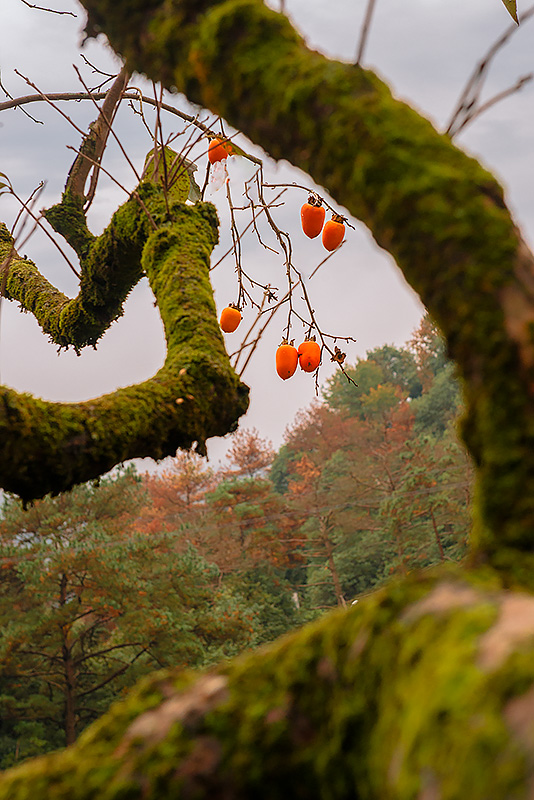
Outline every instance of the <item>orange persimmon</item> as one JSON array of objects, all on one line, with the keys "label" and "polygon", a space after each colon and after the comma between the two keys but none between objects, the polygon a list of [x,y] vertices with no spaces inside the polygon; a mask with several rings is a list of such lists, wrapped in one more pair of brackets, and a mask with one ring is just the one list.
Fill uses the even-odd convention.
[{"label": "orange persimmon", "polygon": [[308,339],[299,345],[298,350],[299,363],[302,370],[309,373],[315,371],[319,365],[321,360],[321,349],[318,343],[313,339]]},{"label": "orange persimmon", "polygon": [[230,305],[222,310],[220,320],[220,328],[226,333],[234,332],[240,324],[242,317],[239,309],[235,305]]},{"label": "orange persimmon", "polygon": [[321,206],[321,201],[310,195],[307,202],[301,208],[301,221],[303,232],[310,238],[315,238],[320,234],[323,227],[325,216],[325,209]]},{"label": "orange persimmon", "polygon": [[324,247],[329,251],[335,250],[342,242],[345,232],[344,217],[337,215],[333,215],[332,219],[325,223],[322,233],[322,242]]},{"label": "orange persimmon", "polygon": [[286,342],[283,342],[278,348],[276,352],[276,370],[279,376],[284,380],[290,378],[296,371],[298,360],[298,355],[297,350],[293,345]]},{"label": "orange persimmon", "polygon": [[231,144],[227,141],[224,142],[217,138],[213,138],[209,143],[208,152],[208,157],[211,164],[216,162],[225,160],[228,156],[232,154],[232,149]]}]

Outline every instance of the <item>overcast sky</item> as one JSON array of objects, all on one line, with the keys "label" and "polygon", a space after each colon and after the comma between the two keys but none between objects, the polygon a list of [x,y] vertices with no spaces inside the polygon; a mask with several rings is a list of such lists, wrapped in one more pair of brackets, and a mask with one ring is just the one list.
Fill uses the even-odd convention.
[{"label": "overcast sky", "polygon": [[[493,41],[511,24],[500,0],[378,0],[364,61],[390,83],[396,95],[411,103],[441,129],[446,124],[468,74]],[[129,297],[125,316],[108,331],[95,352],[56,354],[55,346],[47,342],[31,316],[20,314],[12,304],[3,302],[0,345],[0,376],[5,384],[50,400],[84,400],[148,378],[163,364],[165,349],[161,324],[147,285],[142,283]],[[387,343],[403,345],[419,322],[423,309],[389,255],[378,249],[366,228],[353,220],[356,230],[349,231],[344,245],[308,284],[323,331],[357,339],[345,348],[352,363],[370,348]],[[78,49],[84,11],[72,0],[52,0],[53,8],[77,13],[77,17],[54,15],[26,7],[20,0],[2,0],[0,35],[0,65],[2,81],[13,97],[33,92],[13,70],[17,69],[46,92],[81,90],[72,65],[77,63],[92,86],[98,82],[81,60]],[[486,113],[457,138],[457,143],[481,160],[504,183],[509,203],[530,244],[534,244],[534,86],[530,84]],[[58,112],[39,103],[26,108],[44,124],[35,123],[19,110],[4,111],[0,117],[0,171],[7,173],[20,196],[26,197],[41,180],[47,182],[38,207],[49,206],[58,201],[73,154],[66,146],[78,146],[81,137]],[[286,427],[314,399],[314,378],[301,372],[283,383],[274,372],[274,353],[285,323],[285,312],[279,312],[243,378],[251,387],[251,407],[241,425],[256,427],[279,447]],[[366,0],[286,0],[286,10],[309,44],[330,56],[353,61]],[[482,95],[487,99],[534,69],[534,20],[521,27],[495,60]],[[277,213],[278,224],[293,235],[296,264],[308,277],[324,255],[319,242],[306,240],[299,228],[299,207],[306,198],[302,191],[291,190]],[[36,234],[23,248],[53,283],[71,296],[78,292],[73,274],[43,234]],[[253,275],[284,289],[283,259],[268,252],[249,234],[243,241],[244,264]],[[118,116],[117,133],[138,169],[152,144],[139,119],[125,106]],[[126,195],[111,180],[103,179],[90,215],[90,225],[98,234]],[[218,309],[237,298],[234,264],[230,257],[213,272]],[[309,178],[286,163],[275,164],[256,147],[241,140],[253,153],[265,159],[267,181],[303,183],[314,188]],[[128,190],[135,186],[135,177],[116,145],[109,146],[104,165]],[[91,42],[82,52],[102,70],[111,70],[117,65],[103,42]],[[90,103],[60,105],[83,130],[96,115]],[[221,243],[215,261],[228,246],[228,214],[221,191],[211,196],[221,216]],[[9,225],[18,211],[11,198],[0,197],[0,218]],[[231,186],[238,198],[246,169],[237,162],[232,167]],[[211,458],[217,461],[227,444],[213,441],[207,445]],[[177,118],[165,118],[166,134],[178,130]],[[229,353],[236,349],[239,333],[225,337]],[[182,97],[166,98],[181,109],[190,110]],[[333,372],[328,362],[321,368],[321,383]],[[147,94],[152,93],[151,85],[135,80]],[[296,327],[293,334],[299,339],[303,329]]]}]

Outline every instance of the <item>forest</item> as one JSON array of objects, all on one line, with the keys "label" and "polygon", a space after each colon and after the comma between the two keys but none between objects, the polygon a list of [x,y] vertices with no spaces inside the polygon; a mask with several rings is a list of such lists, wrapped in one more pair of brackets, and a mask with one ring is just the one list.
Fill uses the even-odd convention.
[{"label": "forest", "polygon": [[329,380],[321,402],[315,401],[288,429],[285,442],[277,453],[256,429],[241,429],[232,436],[225,464],[215,471],[199,455],[179,452],[160,472],[137,474],[134,467],[119,469],[97,482],[84,484],[60,495],[39,500],[25,510],[15,495],[5,497],[0,524],[0,689],[3,712],[0,724],[0,766],[5,767],[70,743],[143,675],[162,667],[205,667],[274,639],[335,608],[354,603],[392,577],[447,561],[459,561],[466,553],[473,469],[455,430],[461,404],[459,386],[439,333],[427,315],[405,347],[381,346],[347,369],[355,384],[340,373]]}]

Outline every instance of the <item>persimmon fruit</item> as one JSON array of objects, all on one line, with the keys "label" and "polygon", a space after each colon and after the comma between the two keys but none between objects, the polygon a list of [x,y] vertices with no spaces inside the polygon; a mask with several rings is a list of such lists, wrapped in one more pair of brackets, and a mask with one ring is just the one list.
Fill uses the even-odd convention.
[{"label": "persimmon fruit", "polygon": [[231,333],[235,331],[241,322],[242,316],[240,311],[235,305],[229,305],[222,310],[220,318],[220,326],[224,333]]},{"label": "persimmon fruit", "polygon": [[342,242],[345,232],[344,218],[338,215],[334,215],[331,220],[327,221],[324,226],[322,232],[322,242],[324,247],[329,251],[335,250]]},{"label": "persimmon fruit", "polygon": [[288,379],[295,373],[298,362],[298,356],[297,349],[292,344],[282,343],[278,348],[276,352],[276,370],[279,376],[284,380]]},{"label": "persimmon fruit", "polygon": [[325,216],[325,210],[320,203],[322,201],[316,199],[311,194],[307,202],[301,208],[301,221],[303,232],[310,238],[315,238],[320,234],[323,227]]},{"label": "persimmon fruit", "polygon": [[208,158],[211,164],[225,160],[228,156],[232,154],[232,148],[230,142],[224,142],[217,138],[213,138],[209,143],[208,152]]},{"label": "persimmon fruit", "polygon": [[319,365],[321,360],[321,349],[318,343],[312,339],[308,339],[299,345],[298,350],[299,365],[303,371],[310,373],[315,371]]}]

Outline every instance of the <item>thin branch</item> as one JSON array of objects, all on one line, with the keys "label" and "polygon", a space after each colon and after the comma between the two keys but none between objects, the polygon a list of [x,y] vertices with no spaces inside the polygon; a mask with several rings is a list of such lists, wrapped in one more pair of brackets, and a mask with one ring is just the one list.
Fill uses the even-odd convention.
[{"label": "thin branch", "polygon": [[[445,132],[452,137],[456,131],[457,127],[456,123],[459,118],[472,110],[477,105],[485,78],[490,65],[493,59],[502,47],[507,43],[510,38],[518,29],[516,24],[512,23],[505,31],[491,46],[483,57],[476,66],[473,72],[467,81],[454,111]],[[522,14],[522,23],[526,22],[534,13],[534,5]]]},{"label": "thin branch", "polygon": [[62,116],[67,120],[82,137],[86,136],[86,132],[77,126],[70,117],[63,112],[56,106],[54,104],[50,96],[47,95],[40,91],[36,85],[25,76],[16,69],[13,71],[26,82],[26,83],[37,91],[39,95],[41,100],[43,100],[53,107]]},{"label": "thin branch", "polygon": [[155,131],[153,135],[154,151],[154,170],[156,175],[159,169],[158,146],[158,130],[160,135],[162,164],[163,170],[163,192],[167,215],[170,216],[170,211],[168,198],[169,180],[167,162],[162,124],[161,119],[161,103],[163,92],[163,87],[161,87],[159,101],[156,92],[156,85],[153,81],[152,85],[154,94],[156,113]]},{"label": "thin branch", "polygon": [[39,6],[31,3],[26,0],[20,0],[23,4],[32,9],[41,10],[59,15],[69,15],[77,19],[77,15],[73,12],[69,11],[59,11],[51,8]]},{"label": "thin branch", "polygon": [[[273,200],[273,201],[266,205],[262,205],[257,213],[254,210],[252,219],[243,230],[240,235],[241,240],[244,234],[252,227],[254,226],[256,218],[268,208],[276,207],[276,202],[282,195],[286,191],[285,189],[277,195]],[[212,271],[229,255],[233,252],[233,246],[232,246],[221,256],[215,264],[210,267],[210,271]]]},{"label": "thin branch", "polygon": [[[60,93],[34,94],[11,99],[0,103],[0,111],[25,105],[31,103],[44,101],[48,100],[53,102],[62,101],[100,100],[106,98],[107,92],[87,92],[64,92]],[[209,128],[195,118],[190,116],[167,104],[161,103],[160,105],[162,109],[178,116],[188,122],[194,124],[205,132],[209,132]],[[137,100],[141,99],[145,103],[152,106],[156,106],[156,102],[153,98],[147,97],[133,87],[123,94],[123,99]]]},{"label": "thin branch", "polygon": [[141,655],[148,651],[148,647],[145,647],[128,663],[124,665],[109,676],[105,679],[95,686],[85,691],[81,692],[76,696],[79,698],[81,698],[98,690],[102,688],[117,677],[124,673]]},{"label": "thin branch", "polygon": [[362,61],[365,47],[366,46],[370,28],[373,14],[375,8],[376,0],[368,0],[366,11],[361,30],[359,44],[355,64],[360,65]]},{"label": "thin branch", "polygon": [[104,71],[99,68],[94,64],[82,53],[79,53],[80,56],[87,66],[89,66],[93,71],[93,73],[99,74],[105,77],[107,81],[104,81],[102,85],[111,80],[115,77],[116,73],[108,73]]},{"label": "thin branch", "polygon": [[523,76],[512,86],[500,92],[477,108],[475,107],[470,111],[466,113],[464,119],[448,134],[453,138],[471,122],[494,105],[509,96],[519,91],[523,86],[534,78],[534,72]]},{"label": "thin branch", "polygon": [[[99,172],[99,165],[104,152],[109,134],[113,135],[139,182],[139,176],[112,128],[112,123],[118,106],[128,83],[129,75],[125,67],[123,67],[105,96],[101,109],[95,100],[91,97],[99,112],[97,120],[91,125],[89,134],[85,134],[79,153],[70,170],[66,186],[76,196],[84,199],[88,207],[93,199]],[[85,184],[90,171],[94,167],[89,191],[87,197],[84,196]],[[74,67],[80,81],[87,91],[87,88],[78,69]],[[85,158],[86,153],[91,155],[91,160]]]},{"label": "thin branch", "polygon": [[[21,236],[27,222],[27,217],[24,218],[19,231],[15,234],[16,227],[26,208],[32,210],[35,205],[38,198],[44,189],[45,185],[45,181],[41,181],[35,189],[31,193],[26,202],[25,206],[22,205],[15,219],[11,228],[11,234],[15,240]],[[18,246],[22,248],[23,245],[19,242]],[[27,236],[23,243],[27,241],[28,237]]]},{"label": "thin branch", "polygon": [[[129,196],[134,197],[146,214],[153,229],[157,231],[157,226],[151,214],[137,191],[131,192],[122,185],[110,172],[100,165],[98,165],[100,170],[106,174],[111,180]],[[79,150],[73,146],[67,145],[67,149],[73,150],[76,154]],[[90,161],[92,160],[86,154],[84,158]]]},{"label": "thin branch", "polygon": [[[108,93],[98,91],[50,93],[45,94],[39,91],[36,86],[21,74],[15,70],[38,94],[27,95],[15,99],[2,87],[10,99],[0,103],[0,111],[23,106],[35,102],[45,101],[51,104],[58,101],[71,101],[92,100],[96,101],[105,98]],[[124,93],[123,99],[136,100],[168,112],[195,126],[205,134],[213,136],[212,128],[204,123],[196,116],[190,115],[166,103],[161,103],[153,98],[143,95],[139,89],[133,87]],[[251,162],[261,165],[263,161],[252,155],[241,150],[237,155],[241,155]],[[231,141],[233,137],[225,137],[225,141]],[[84,132],[76,128],[83,136]],[[63,115],[69,121],[69,116]]]},{"label": "thin branch", "polygon": [[[5,102],[11,102],[17,105],[17,101],[10,93],[4,85],[0,78],[0,87],[2,90],[10,100]],[[30,119],[37,124],[43,125],[45,123],[41,120],[39,120],[31,115],[25,108],[21,108],[24,114]]]},{"label": "thin branch", "polygon": [[143,647],[143,642],[128,642],[111,646],[107,648],[94,652],[92,652],[82,657],[74,659],[74,663],[78,666],[82,663],[88,660],[95,658],[100,657],[112,651],[119,649],[123,649],[127,647]]},{"label": "thin branch", "polygon": [[[80,278],[80,274],[56,240],[42,223],[41,218],[36,216],[28,205],[12,190],[12,193],[15,198],[19,202],[26,212],[43,231],[58,250],[78,279]],[[19,255],[16,252],[15,255]]]}]

